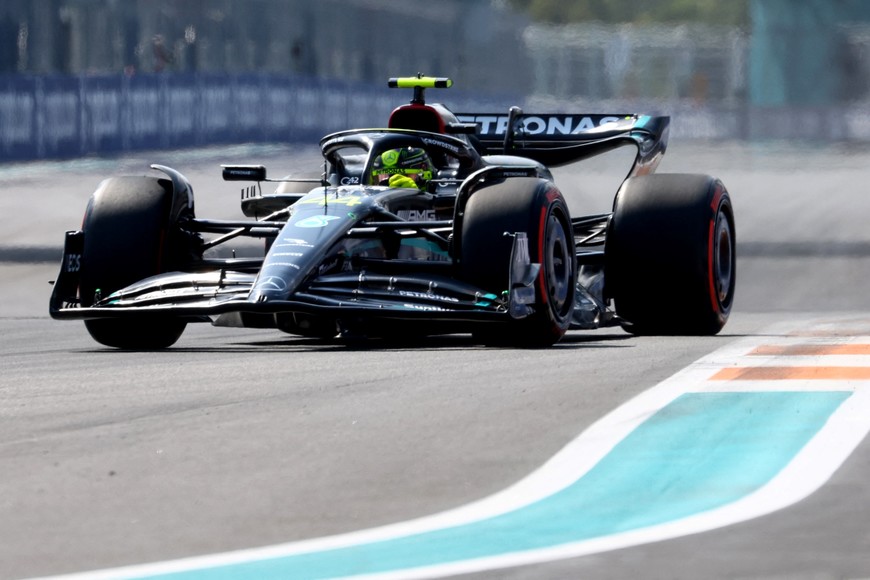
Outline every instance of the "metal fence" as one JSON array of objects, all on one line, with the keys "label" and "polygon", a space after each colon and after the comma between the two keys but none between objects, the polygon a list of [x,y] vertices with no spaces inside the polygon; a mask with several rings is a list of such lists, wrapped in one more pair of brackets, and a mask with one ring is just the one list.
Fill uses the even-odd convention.
[{"label": "metal fence", "polygon": [[582,100],[634,99],[679,100],[692,101],[697,104],[732,104],[745,98],[748,37],[739,28],[698,25],[628,25],[576,24],[567,26],[531,25],[524,31],[524,41],[534,66],[533,93]]},{"label": "metal fence", "polygon": [[450,76],[464,89],[480,91],[509,91],[528,84],[529,69],[521,37],[525,22],[522,17],[491,0],[403,0],[136,0],[3,0],[0,4],[0,73],[42,74],[249,73],[294,74],[366,82],[381,82],[390,76],[420,73]]}]

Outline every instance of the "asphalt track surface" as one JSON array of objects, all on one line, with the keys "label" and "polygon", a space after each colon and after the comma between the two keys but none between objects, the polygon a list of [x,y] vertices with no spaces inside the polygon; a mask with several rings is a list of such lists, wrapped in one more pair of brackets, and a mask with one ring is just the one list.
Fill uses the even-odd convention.
[{"label": "asphalt track surface", "polygon": [[[728,326],[716,338],[633,337],[617,329],[573,333],[548,350],[490,349],[459,335],[406,343],[334,344],[301,339],[271,331],[190,327],[175,348],[160,353],[116,352],[93,343],[80,323],[50,321],[46,307],[64,230],[77,228],[87,199],[102,177],[122,173],[144,174],[148,162],[166,163],[184,172],[194,184],[199,216],[227,218],[239,216],[237,187],[219,181],[220,162],[266,162],[274,175],[303,170],[315,159],[310,149],[244,147],[135,156],[131,158],[0,166],[0,325],[0,578],[19,578],[80,572],[273,545],[382,526],[456,508],[500,492],[536,470],[599,419],[704,356],[744,339],[777,340],[779,328],[834,328],[847,334],[870,335],[870,211],[868,151],[837,147],[819,150],[794,146],[673,143],[659,171],[711,173],[724,179],[736,207],[739,265],[736,307]],[[822,487],[803,500],[767,515],[705,532],[577,557],[468,574],[474,578],[853,578],[870,576],[870,442],[864,439]],[[574,212],[606,210],[615,160],[599,167],[557,173]]]}]

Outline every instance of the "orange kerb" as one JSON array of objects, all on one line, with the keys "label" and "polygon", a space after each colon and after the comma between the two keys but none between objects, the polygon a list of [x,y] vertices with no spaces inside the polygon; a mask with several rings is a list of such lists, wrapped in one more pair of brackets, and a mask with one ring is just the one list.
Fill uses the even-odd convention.
[{"label": "orange kerb", "polygon": [[853,344],[819,345],[804,344],[802,345],[795,345],[783,346],[767,345],[759,346],[748,354],[752,355],[793,356],[841,355],[870,355],[870,344]]},{"label": "orange kerb", "polygon": [[870,380],[870,367],[735,367],[721,369],[710,380]]}]

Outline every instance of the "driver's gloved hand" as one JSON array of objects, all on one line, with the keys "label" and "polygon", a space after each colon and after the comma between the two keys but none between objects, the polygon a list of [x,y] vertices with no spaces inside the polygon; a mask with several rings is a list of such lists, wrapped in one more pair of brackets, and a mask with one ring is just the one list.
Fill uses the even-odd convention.
[{"label": "driver's gloved hand", "polygon": [[390,176],[389,181],[389,186],[395,188],[417,188],[417,184],[413,179],[401,174],[395,174]]}]

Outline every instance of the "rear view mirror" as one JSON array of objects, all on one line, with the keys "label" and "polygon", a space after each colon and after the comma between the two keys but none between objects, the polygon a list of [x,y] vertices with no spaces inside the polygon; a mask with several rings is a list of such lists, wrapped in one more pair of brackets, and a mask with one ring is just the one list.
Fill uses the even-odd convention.
[{"label": "rear view mirror", "polygon": [[265,166],[259,165],[222,165],[223,171],[222,175],[224,181],[266,181],[266,170]]}]

